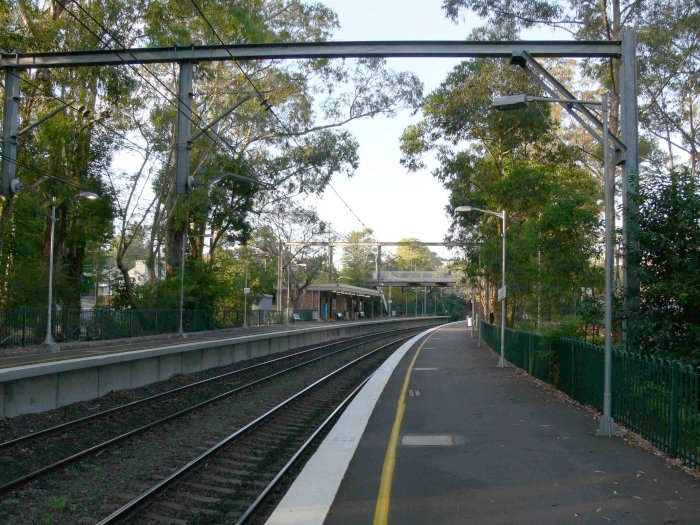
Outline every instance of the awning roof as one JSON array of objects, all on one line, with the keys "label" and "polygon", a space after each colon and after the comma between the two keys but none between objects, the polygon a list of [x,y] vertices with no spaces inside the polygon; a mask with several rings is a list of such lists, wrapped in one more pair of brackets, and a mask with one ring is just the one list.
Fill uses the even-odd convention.
[{"label": "awning roof", "polygon": [[307,287],[307,291],[330,291],[342,294],[361,296],[370,297],[368,296],[378,297],[382,297],[382,293],[378,290],[350,285],[335,283],[319,283],[317,284],[312,284]]}]

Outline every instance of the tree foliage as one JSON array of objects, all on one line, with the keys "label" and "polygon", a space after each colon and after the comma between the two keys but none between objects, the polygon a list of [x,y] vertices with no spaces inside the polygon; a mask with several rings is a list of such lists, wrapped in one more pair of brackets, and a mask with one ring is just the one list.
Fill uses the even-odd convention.
[{"label": "tree foliage", "polygon": [[372,242],[373,232],[370,228],[360,231],[354,231],[348,234],[346,241],[352,245],[344,247],[342,259],[342,273],[347,279],[343,281],[343,284],[349,284],[364,287],[374,271],[377,258],[377,249],[371,246],[364,246],[359,243]]},{"label": "tree foliage", "polygon": [[700,259],[700,186],[695,178],[686,170],[668,176],[662,175],[647,179],[640,190],[640,223],[641,267],[640,278],[642,291],[640,318],[634,320],[634,326],[639,331],[644,351],[655,354],[700,361],[700,277],[697,271],[697,264]]},{"label": "tree foliage", "polygon": [[[581,40],[619,40],[622,29],[633,29],[638,33],[639,50],[640,122],[649,136],[666,142],[667,164],[672,171],[677,163],[688,164],[692,174],[696,174],[700,141],[697,131],[700,121],[697,89],[700,66],[698,51],[700,44],[700,3],[681,0],[663,0],[651,2],[641,2],[634,0],[612,0],[608,2],[592,2],[588,0],[570,0],[563,2],[552,0],[443,0],[443,8],[447,17],[455,21],[474,12],[485,22],[485,28],[475,34],[483,37],[518,39],[523,30],[548,27],[564,31]],[[611,128],[617,130],[619,93],[619,60],[613,60],[610,64],[588,62],[588,72],[595,72],[595,81],[607,85],[612,91],[613,110],[611,114]],[[685,154],[687,161],[675,157],[679,154]]]},{"label": "tree foliage", "polygon": [[[423,120],[407,129],[402,136],[403,163],[411,170],[422,169],[426,153],[434,153],[439,165],[432,173],[451,191],[449,211],[466,204],[497,212],[505,209],[507,216],[508,290],[511,320],[527,315],[534,316],[536,295],[545,300],[545,313],[550,318],[556,318],[574,309],[582,286],[593,286],[592,259],[596,254],[599,231],[599,189],[591,173],[576,167],[578,159],[573,150],[553,141],[553,129],[556,124],[548,106],[540,107],[533,105],[525,111],[497,112],[490,108],[490,101],[494,96],[516,93],[538,93],[538,87],[526,76],[494,60],[474,60],[457,65],[441,85],[423,103]],[[501,282],[501,219],[492,215],[473,212],[456,217],[453,240],[480,246],[480,250],[471,250],[467,272],[476,286],[482,277],[495,284]],[[492,305],[496,306],[495,291],[500,284],[492,287]]]},{"label": "tree foliage", "polygon": [[[122,304],[152,306],[173,303],[166,292],[177,289],[183,240],[189,235],[186,282],[207,274],[206,282],[222,282],[215,275],[240,278],[242,267],[228,259],[233,247],[247,244],[255,228],[261,228],[283,213],[303,224],[319,224],[313,213],[294,209],[293,198],[322,193],[334,175],[352,176],[358,164],[357,140],[340,126],[355,119],[389,115],[418,103],[422,87],[415,75],[389,69],[381,58],[340,61],[321,60],[201,62],[195,65],[191,126],[194,134],[249,94],[256,95],[191,143],[190,173],[201,185],[184,197],[174,193],[178,65],[161,64],[31,70],[21,73],[20,127],[53,110],[60,101],[72,101],[68,109],[26,134],[20,147],[17,178],[29,185],[48,173],[84,185],[104,196],[99,203],[78,207],[70,202],[59,208],[57,228],[57,300],[77,307],[83,263],[93,258],[86,249],[99,250],[114,240],[114,264],[122,274]],[[266,0],[180,2],[169,0],[51,2],[11,0],[0,5],[0,48],[27,51],[47,51],[160,46],[165,47],[214,44],[322,41],[331,37],[339,22],[331,9],[315,2]],[[25,284],[45,280],[49,228],[42,205],[47,195],[70,196],[66,188],[52,182],[41,184],[42,198],[26,192],[0,203],[0,304],[40,304],[42,294],[30,293]],[[204,286],[192,286],[186,304],[212,307],[229,295],[226,286]],[[145,258],[149,273],[147,286],[133,289],[128,273],[136,256]],[[227,172],[262,181],[260,185],[220,176]],[[293,240],[290,228],[279,227],[276,240]],[[155,273],[162,259],[168,275],[164,281]],[[138,168],[121,165],[124,159],[136,160]],[[9,227],[19,221],[27,225],[20,230]],[[273,285],[263,278],[270,293]]]}]

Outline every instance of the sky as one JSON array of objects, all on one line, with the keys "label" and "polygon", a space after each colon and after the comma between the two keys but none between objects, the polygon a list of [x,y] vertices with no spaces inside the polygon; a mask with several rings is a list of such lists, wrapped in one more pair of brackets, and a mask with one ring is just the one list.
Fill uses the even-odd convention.
[{"label": "sky", "polygon": [[[393,118],[378,117],[350,123],[346,127],[359,141],[360,166],[352,178],[336,175],[330,183],[366,226],[373,229],[378,240],[388,242],[410,237],[424,241],[439,242],[444,239],[450,222],[444,210],[450,195],[430,173],[430,169],[415,173],[408,173],[400,164],[400,135],[407,126],[418,121],[421,116],[406,111]],[[341,27],[333,36],[332,40],[465,40],[474,24],[461,23],[457,25],[447,20],[441,8],[441,0],[321,0],[324,4],[334,10],[338,16]],[[435,89],[459,60],[443,58],[402,59],[387,59],[389,68],[409,71],[417,75],[424,85],[424,95]],[[332,190],[327,190],[323,198],[309,202],[315,204],[322,219],[331,222],[333,230],[342,234],[363,228]],[[437,248],[441,256],[449,256],[449,251]]]}]

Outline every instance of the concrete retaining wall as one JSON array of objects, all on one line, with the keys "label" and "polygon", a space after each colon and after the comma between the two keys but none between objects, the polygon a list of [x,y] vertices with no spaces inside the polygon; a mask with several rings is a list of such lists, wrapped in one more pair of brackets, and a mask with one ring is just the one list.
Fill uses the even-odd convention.
[{"label": "concrete retaining wall", "polygon": [[392,329],[430,327],[447,321],[446,317],[427,317],[346,323],[336,323],[272,333],[258,334],[174,345],[95,356],[22,366],[0,370],[0,417],[12,417],[19,414],[46,411],[78,401],[92,399],[116,390],[138,387],[166,379],[180,373],[186,374],[309,345],[322,343],[342,338]]}]

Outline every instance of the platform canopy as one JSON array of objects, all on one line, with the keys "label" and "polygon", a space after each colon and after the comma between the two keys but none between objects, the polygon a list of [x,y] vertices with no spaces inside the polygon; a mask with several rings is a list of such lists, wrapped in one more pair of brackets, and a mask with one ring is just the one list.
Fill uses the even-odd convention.
[{"label": "platform canopy", "polygon": [[369,297],[383,297],[381,291],[369,288],[337,283],[319,283],[315,284],[312,284],[307,287],[307,291],[330,292],[334,292],[340,294]]}]

